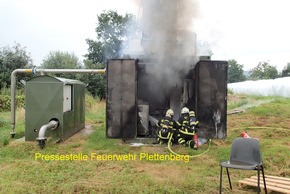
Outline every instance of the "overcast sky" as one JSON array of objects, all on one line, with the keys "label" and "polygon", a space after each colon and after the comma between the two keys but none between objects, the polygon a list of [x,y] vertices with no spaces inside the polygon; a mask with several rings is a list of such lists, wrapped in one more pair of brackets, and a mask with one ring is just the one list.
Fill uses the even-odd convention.
[{"label": "overcast sky", "polygon": [[[290,62],[290,27],[288,21],[290,18],[290,0],[198,0],[197,17],[193,23],[193,27],[196,31],[198,40],[207,41],[211,46],[213,53],[212,59],[221,60],[236,59],[239,64],[243,64],[246,71],[254,67],[261,61],[269,61],[270,65],[275,65],[279,71]],[[13,46],[15,42],[19,43],[27,49],[33,59],[34,65],[39,65],[50,51],[61,51],[74,52],[81,60],[83,55],[87,53],[88,46],[84,40],[88,38],[95,39],[96,37],[95,29],[97,20],[97,15],[103,10],[116,10],[121,14],[127,13],[139,14],[140,0],[27,0],[0,0],[0,48],[8,45]]]}]

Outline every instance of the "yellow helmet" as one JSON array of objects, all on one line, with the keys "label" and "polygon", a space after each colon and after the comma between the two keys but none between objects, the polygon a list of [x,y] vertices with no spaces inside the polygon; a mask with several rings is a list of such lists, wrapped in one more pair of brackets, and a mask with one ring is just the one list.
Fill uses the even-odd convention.
[{"label": "yellow helmet", "polygon": [[182,107],[181,114],[184,114],[189,113],[189,109],[187,107],[184,107],[183,109]]},{"label": "yellow helmet", "polygon": [[174,111],[172,109],[168,109],[166,113],[166,116],[173,117],[174,115]]}]

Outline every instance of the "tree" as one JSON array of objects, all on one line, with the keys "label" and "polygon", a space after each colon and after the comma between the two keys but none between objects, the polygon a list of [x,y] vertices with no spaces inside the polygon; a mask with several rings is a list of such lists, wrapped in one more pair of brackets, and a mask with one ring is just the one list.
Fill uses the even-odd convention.
[{"label": "tree", "polygon": [[[13,70],[21,68],[32,68],[32,58],[31,58],[29,53],[27,53],[26,48],[21,46],[19,43],[15,43],[15,45],[11,47],[10,46],[6,46],[2,48],[0,48],[0,90],[5,87],[10,86],[11,82],[10,77]],[[19,75],[18,77],[17,75],[17,80],[24,79],[22,78],[26,75]]]},{"label": "tree", "polygon": [[[107,61],[107,59],[120,58],[122,53],[122,50],[128,47],[130,41],[135,34],[138,34],[138,28],[136,24],[137,23],[132,14],[125,14],[125,16],[119,15],[116,11],[108,10],[110,11],[105,11],[98,16],[97,26],[95,30],[97,34],[97,40],[86,39],[86,41],[89,47],[88,50],[88,54],[85,54],[86,60],[84,60],[85,68],[104,68]],[[100,99],[105,98],[105,75],[94,74],[96,75],[86,75],[82,77],[82,81],[88,84],[87,88],[90,93],[94,96],[99,96]]]},{"label": "tree", "polygon": [[[41,64],[41,68],[48,69],[78,69],[82,67],[82,65],[80,61],[76,55],[72,53],[57,51],[51,51],[42,62]],[[57,76],[72,79],[77,79],[79,76],[75,74],[54,74]]]},{"label": "tree", "polygon": [[278,72],[276,67],[275,66],[271,66],[268,62],[262,61],[264,62],[259,62],[259,63],[256,67],[251,70],[251,73],[250,78],[254,80],[267,79],[274,79],[278,77]]},{"label": "tree", "polygon": [[90,39],[87,39],[86,41],[89,46],[88,50],[88,54],[85,55],[86,58],[96,64],[99,63],[105,63],[104,45],[103,43],[99,41],[95,41]]},{"label": "tree", "polygon": [[[80,80],[83,82],[88,84],[86,88],[95,98],[96,96],[100,97],[100,100],[105,99],[106,92],[105,85],[106,80],[105,79],[105,75],[99,74],[89,74],[82,76]],[[99,63],[96,64],[94,63],[90,60],[84,60],[84,64],[86,69],[100,69],[104,68],[104,65]]]},{"label": "tree", "polygon": [[285,77],[290,76],[290,64],[288,61],[287,66],[284,67],[282,71],[282,75],[280,76]]},{"label": "tree", "polygon": [[136,22],[132,14],[125,14],[125,16],[119,15],[116,11],[108,10],[110,11],[105,11],[98,16],[98,21],[97,26],[95,30],[97,34],[97,41],[89,39],[86,40],[89,47],[88,50],[89,53],[85,55],[87,59],[91,60],[94,63],[106,63],[106,59],[119,58],[121,55],[121,51],[129,45],[129,41],[134,34],[137,34],[138,29],[137,28]]},{"label": "tree", "polygon": [[233,59],[228,61],[228,83],[231,83],[244,81],[246,80],[246,76],[242,73],[244,73],[243,69],[243,65],[239,64],[238,64],[236,60]]}]

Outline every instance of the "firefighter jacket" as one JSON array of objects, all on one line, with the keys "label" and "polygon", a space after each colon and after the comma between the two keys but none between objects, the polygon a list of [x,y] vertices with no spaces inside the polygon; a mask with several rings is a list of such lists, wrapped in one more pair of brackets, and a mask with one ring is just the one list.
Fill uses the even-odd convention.
[{"label": "firefighter jacket", "polygon": [[179,130],[180,132],[185,134],[192,133],[194,132],[192,131],[190,131],[190,119],[189,114],[182,114],[178,121],[179,122],[181,126]]},{"label": "firefighter jacket", "polygon": [[190,128],[189,131],[192,132],[196,132],[196,128],[198,127],[199,120],[198,122],[195,116],[195,114],[189,114],[189,124]]},{"label": "firefighter jacket", "polygon": [[157,122],[158,132],[158,137],[162,139],[169,139],[171,134],[174,134],[175,132],[179,127],[178,123],[172,118],[167,116],[166,115],[163,119],[159,120],[158,124]]}]

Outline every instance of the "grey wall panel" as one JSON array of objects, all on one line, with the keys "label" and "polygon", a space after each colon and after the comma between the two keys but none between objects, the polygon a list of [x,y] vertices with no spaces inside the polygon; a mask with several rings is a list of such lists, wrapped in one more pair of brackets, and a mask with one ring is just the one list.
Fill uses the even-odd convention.
[{"label": "grey wall panel", "polygon": [[197,80],[196,84],[197,104],[197,116],[200,123],[200,135],[201,135],[207,138],[226,138],[227,102],[227,61],[200,61],[197,66],[196,70]]},{"label": "grey wall panel", "polygon": [[136,61],[128,59],[116,59],[112,60],[109,60],[107,66],[107,93],[106,115],[107,117],[106,122],[107,138],[132,138],[136,137],[137,133],[137,119],[136,98],[137,94],[136,81]]}]

